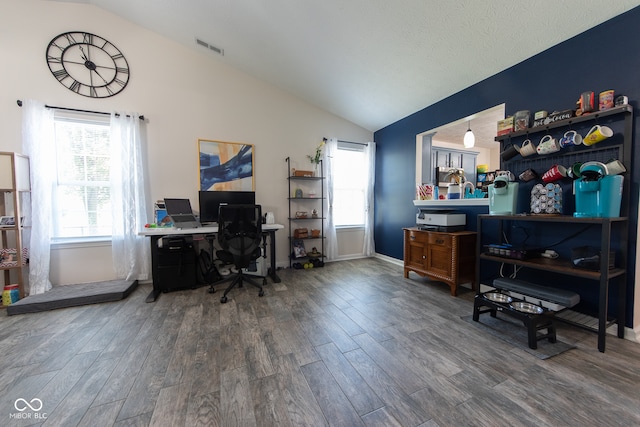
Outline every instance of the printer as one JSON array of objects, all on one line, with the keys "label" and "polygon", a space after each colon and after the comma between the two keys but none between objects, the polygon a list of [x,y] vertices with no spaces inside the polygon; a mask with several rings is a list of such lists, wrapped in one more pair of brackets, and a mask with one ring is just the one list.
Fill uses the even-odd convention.
[{"label": "printer", "polygon": [[420,208],[416,216],[416,225],[419,229],[433,231],[445,232],[464,231],[466,224],[466,214],[452,210],[442,209],[430,209]]}]

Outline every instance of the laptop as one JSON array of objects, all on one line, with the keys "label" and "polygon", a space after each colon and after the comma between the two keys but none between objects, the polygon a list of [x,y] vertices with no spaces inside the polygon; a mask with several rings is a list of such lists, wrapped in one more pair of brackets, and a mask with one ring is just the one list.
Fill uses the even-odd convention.
[{"label": "laptop", "polygon": [[175,227],[180,229],[197,228],[201,227],[201,225],[193,213],[189,199],[164,198],[164,200],[167,213],[173,221]]}]

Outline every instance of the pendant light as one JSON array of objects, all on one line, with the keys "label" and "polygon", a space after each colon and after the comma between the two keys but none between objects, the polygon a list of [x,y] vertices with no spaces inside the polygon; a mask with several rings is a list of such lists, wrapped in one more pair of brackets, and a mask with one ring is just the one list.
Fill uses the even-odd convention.
[{"label": "pendant light", "polygon": [[469,122],[468,129],[465,134],[463,139],[465,148],[470,148],[474,146],[475,144],[475,137],[473,133],[470,128],[470,120]]}]

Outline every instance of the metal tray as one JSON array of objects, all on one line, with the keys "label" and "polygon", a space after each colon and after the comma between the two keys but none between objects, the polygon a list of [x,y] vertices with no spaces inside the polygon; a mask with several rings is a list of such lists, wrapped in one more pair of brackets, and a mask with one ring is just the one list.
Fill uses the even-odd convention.
[{"label": "metal tray", "polygon": [[505,303],[510,303],[514,300],[511,297],[505,294],[497,292],[487,292],[489,293],[484,293],[483,296],[487,299],[494,302]]},{"label": "metal tray", "polygon": [[537,305],[531,303],[525,302],[513,302],[509,305],[514,309],[521,312],[531,314],[541,314],[545,311],[543,308]]}]

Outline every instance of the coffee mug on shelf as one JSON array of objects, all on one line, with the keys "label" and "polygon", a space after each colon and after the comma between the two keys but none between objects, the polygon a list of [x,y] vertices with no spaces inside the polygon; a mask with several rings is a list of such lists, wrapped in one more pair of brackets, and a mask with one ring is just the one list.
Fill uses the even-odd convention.
[{"label": "coffee mug on shelf", "polygon": [[512,144],[507,147],[506,147],[504,151],[501,152],[501,157],[503,161],[507,161],[511,159],[517,155],[520,151],[520,147],[514,144]]},{"label": "coffee mug on shelf", "polygon": [[495,177],[506,177],[507,180],[511,182],[514,181],[515,181],[515,176],[511,171],[507,170],[497,170],[495,173]]},{"label": "coffee mug on shelf", "polygon": [[536,153],[536,147],[530,139],[526,139],[522,144],[520,148],[520,152],[521,156],[526,157]]},{"label": "coffee mug on shelf", "polygon": [[555,138],[550,135],[545,135],[540,141],[538,145],[536,151],[537,149],[538,154],[542,155],[549,154],[556,152],[560,150],[560,146]]},{"label": "coffee mug on shelf", "polygon": [[567,176],[567,171],[565,167],[561,165],[554,165],[542,176],[542,180],[546,183],[551,183],[559,180]]},{"label": "coffee mug on shelf", "polygon": [[565,132],[564,136],[560,139],[560,144],[561,148],[565,148],[574,145],[580,145],[582,142],[582,136],[575,131],[574,130],[570,130],[566,132]]},{"label": "coffee mug on shelf", "polygon": [[607,170],[607,174],[610,175],[616,175],[621,174],[626,172],[627,170],[623,163],[619,160],[615,159],[606,163]]},{"label": "coffee mug on shelf", "polygon": [[519,179],[524,182],[527,182],[537,178],[537,174],[533,169],[529,168],[523,172],[519,175]]},{"label": "coffee mug on shelf", "polygon": [[589,146],[593,145],[606,139],[613,136],[613,130],[607,126],[595,125],[590,130],[587,134],[583,139],[583,144]]},{"label": "coffee mug on shelf", "polygon": [[567,168],[567,176],[572,179],[576,180],[580,178],[581,176],[580,169],[582,165],[582,162],[575,162],[571,167]]}]

